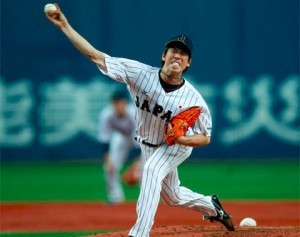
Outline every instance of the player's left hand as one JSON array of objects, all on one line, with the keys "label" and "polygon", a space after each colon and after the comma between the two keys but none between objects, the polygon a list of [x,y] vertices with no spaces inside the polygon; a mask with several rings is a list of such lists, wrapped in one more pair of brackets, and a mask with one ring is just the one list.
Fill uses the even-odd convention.
[{"label": "player's left hand", "polygon": [[173,127],[171,123],[169,121],[166,126],[166,133],[168,133],[172,128]]},{"label": "player's left hand", "polygon": [[[201,111],[199,107],[195,106],[188,109],[178,114],[171,119],[171,120],[167,125],[165,135],[166,143],[170,146],[174,145],[176,139],[185,135],[189,127],[193,125],[200,115]],[[177,140],[178,144],[179,140]]]},{"label": "player's left hand", "polygon": [[[181,140],[184,139],[184,136],[180,136],[178,137],[175,139],[174,139],[173,143],[176,144],[181,144]],[[173,127],[171,123],[169,121],[166,126],[166,133],[169,133],[172,129]]]}]

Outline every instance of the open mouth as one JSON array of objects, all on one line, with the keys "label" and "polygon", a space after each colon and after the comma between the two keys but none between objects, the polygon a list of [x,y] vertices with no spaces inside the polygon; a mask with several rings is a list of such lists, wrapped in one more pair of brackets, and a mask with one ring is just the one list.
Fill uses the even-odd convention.
[{"label": "open mouth", "polygon": [[171,64],[172,65],[176,65],[180,66],[180,63],[176,61],[172,61]]}]

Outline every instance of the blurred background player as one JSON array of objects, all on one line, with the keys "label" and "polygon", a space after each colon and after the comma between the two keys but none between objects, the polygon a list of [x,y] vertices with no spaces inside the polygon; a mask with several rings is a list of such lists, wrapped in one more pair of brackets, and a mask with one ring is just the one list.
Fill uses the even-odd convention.
[{"label": "blurred background player", "polygon": [[133,185],[139,182],[141,173],[141,166],[139,144],[134,140],[135,128],[134,109],[133,105],[128,102],[127,92],[123,90],[118,90],[113,93],[111,100],[111,103],[102,109],[99,115],[99,120],[98,137],[104,148],[104,160],[103,164],[107,193],[107,201],[111,204],[122,203],[125,199],[124,191],[122,185],[122,181],[121,170],[129,154],[134,154],[137,156],[128,171],[133,172],[136,182],[127,184]]}]

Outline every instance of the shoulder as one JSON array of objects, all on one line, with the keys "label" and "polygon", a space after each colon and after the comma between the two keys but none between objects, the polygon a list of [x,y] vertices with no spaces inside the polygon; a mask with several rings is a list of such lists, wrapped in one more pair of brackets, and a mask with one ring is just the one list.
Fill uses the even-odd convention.
[{"label": "shoulder", "polygon": [[156,71],[159,69],[155,67],[154,67],[136,60],[129,59],[127,58],[117,57],[113,57],[106,54],[105,57],[106,63],[117,63],[125,66],[132,69],[136,69],[152,71]]},{"label": "shoulder", "polygon": [[127,106],[127,109],[126,107],[128,117],[132,118],[133,120],[135,117],[135,106],[131,103],[130,102]]},{"label": "shoulder", "polygon": [[100,112],[100,115],[98,115],[102,118],[108,118],[113,116],[114,112],[114,110],[112,106],[110,105],[105,106]]},{"label": "shoulder", "polygon": [[194,101],[195,105],[199,106],[204,109],[208,110],[208,107],[203,97],[199,91],[188,81],[186,79],[185,86],[186,86],[188,90],[187,89],[189,96],[189,97],[194,98]]},{"label": "shoulder", "polygon": [[133,104],[133,103],[130,102],[130,104],[129,102],[126,108],[127,112],[130,113],[134,113],[135,112],[135,108]]},{"label": "shoulder", "polygon": [[200,93],[189,81],[185,79],[185,85],[188,89],[190,93],[191,93],[195,96],[199,97],[203,98],[202,97]]}]

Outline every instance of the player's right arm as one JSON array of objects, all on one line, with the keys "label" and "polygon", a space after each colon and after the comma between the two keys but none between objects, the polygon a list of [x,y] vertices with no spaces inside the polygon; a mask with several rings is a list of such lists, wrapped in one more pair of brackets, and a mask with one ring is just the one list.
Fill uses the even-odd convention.
[{"label": "player's right arm", "polygon": [[96,49],[84,38],[76,31],[75,31],[69,23],[65,16],[60,9],[58,5],[59,4],[55,4],[57,8],[57,12],[54,14],[50,15],[46,13],[46,16],[49,20],[51,22],[61,30],[67,37],[76,48],[84,55],[99,66],[102,70],[107,71],[105,64],[105,54],[102,52]]}]

